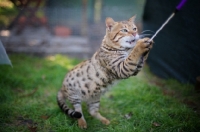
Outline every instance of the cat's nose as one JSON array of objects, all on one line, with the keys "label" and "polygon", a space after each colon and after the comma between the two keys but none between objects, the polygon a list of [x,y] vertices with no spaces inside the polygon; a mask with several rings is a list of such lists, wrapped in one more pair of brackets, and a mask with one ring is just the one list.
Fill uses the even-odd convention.
[{"label": "cat's nose", "polygon": [[136,34],[136,33],[132,33],[132,34],[135,38]]}]

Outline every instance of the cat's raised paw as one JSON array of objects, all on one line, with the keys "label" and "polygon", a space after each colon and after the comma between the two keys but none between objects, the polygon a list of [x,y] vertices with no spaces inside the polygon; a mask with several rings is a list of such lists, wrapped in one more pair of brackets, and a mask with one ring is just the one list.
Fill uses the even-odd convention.
[{"label": "cat's raised paw", "polygon": [[85,120],[81,118],[82,119],[78,119],[78,124],[79,128],[84,129],[88,128],[87,127],[87,124]]}]

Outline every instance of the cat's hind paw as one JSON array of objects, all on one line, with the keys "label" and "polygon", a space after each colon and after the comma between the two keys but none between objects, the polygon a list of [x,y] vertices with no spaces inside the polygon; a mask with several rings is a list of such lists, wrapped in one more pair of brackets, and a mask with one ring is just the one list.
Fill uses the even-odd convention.
[{"label": "cat's hind paw", "polygon": [[102,123],[106,125],[109,125],[110,123],[111,122],[107,119],[105,118],[101,120]]},{"label": "cat's hind paw", "polygon": [[78,120],[78,124],[79,128],[84,129],[88,128],[87,127],[87,124],[85,120],[81,118],[79,119]]}]

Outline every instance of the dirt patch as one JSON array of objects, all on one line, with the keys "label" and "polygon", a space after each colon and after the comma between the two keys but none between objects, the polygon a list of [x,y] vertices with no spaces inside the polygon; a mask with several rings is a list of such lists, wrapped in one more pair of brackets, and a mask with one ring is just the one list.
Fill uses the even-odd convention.
[{"label": "dirt patch", "polygon": [[37,130],[37,123],[36,123],[31,119],[27,119],[21,116],[17,117],[16,127],[17,126],[23,126],[27,127],[30,132],[36,132]]}]

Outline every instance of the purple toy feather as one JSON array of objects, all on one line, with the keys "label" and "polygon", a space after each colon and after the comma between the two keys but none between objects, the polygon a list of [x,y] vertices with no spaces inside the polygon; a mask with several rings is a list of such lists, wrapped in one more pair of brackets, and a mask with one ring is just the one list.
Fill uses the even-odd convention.
[{"label": "purple toy feather", "polygon": [[180,5],[176,6],[176,9],[179,10],[181,9],[184,4],[185,4],[187,0],[183,0],[178,4]]}]

